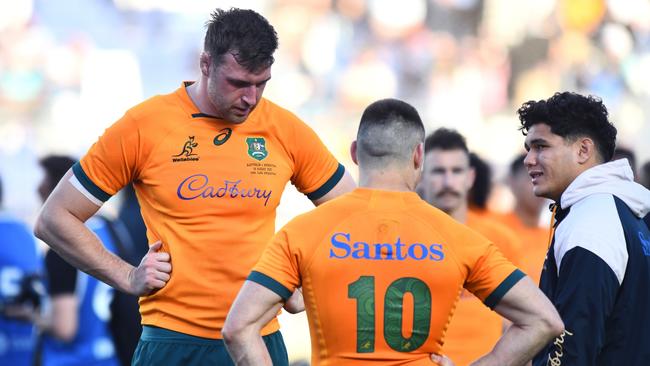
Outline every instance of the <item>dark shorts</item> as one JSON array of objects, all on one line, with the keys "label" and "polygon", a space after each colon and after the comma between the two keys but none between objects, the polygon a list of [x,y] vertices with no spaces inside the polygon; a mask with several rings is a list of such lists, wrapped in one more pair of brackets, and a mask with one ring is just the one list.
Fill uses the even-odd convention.
[{"label": "dark shorts", "polygon": [[[136,366],[162,365],[179,366],[228,365],[235,365],[227,352],[224,342],[220,339],[211,339],[193,336],[171,330],[145,325],[133,357],[131,365]],[[263,337],[263,339],[271,356],[274,366],[288,366],[288,354],[281,333],[278,331]]]}]

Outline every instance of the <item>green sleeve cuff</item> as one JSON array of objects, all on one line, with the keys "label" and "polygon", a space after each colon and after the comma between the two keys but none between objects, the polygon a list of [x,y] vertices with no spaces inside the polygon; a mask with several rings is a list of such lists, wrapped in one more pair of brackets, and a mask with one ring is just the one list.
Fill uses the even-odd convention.
[{"label": "green sleeve cuff", "polygon": [[255,282],[269,289],[279,295],[282,299],[286,301],[292,294],[290,290],[274,279],[260,272],[256,271],[252,271],[247,280]]},{"label": "green sleeve cuff", "polygon": [[345,169],[343,165],[339,163],[338,167],[332,176],[319,188],[313,192],[307,194],[307,198],[313,201],[318,199],[322,197],[332,190],[338,183],[344,175]]},{"label": "green sleeve cuff", "polygon": [[72,166],[73,173],[79,182],[89,193],[102,202],[105,202],[112,196],[108,193],[107,193],[97,186],[87,175],[83,170],[83,169],[78,161]]},{"label": "green sleeve cuff", "polygon": [[520,280],[526,276],[523,272],[518,269],[516,269],[487,297],[483,303],[491,309],[492,309],[496,306],[507,292]]}]

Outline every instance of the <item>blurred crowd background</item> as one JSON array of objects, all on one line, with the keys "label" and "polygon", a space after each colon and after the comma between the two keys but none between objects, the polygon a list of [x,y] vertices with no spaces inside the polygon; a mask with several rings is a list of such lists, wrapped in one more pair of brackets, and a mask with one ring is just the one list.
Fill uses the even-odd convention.
[{"label": "blurred crowd background", "polygon": [[[568,90],[601,96],[619,133],[618,144],[634,151],[640,164],[650,159],[650,0],[253,0],[249,1],[161,0],[0,0],[0,174],[4,187],[4,209],[32,224],[41,203],[36,192],[42,174],[37,159],[48,154],[65,154],[80,157],[108,125],[121,116],[127,108],[155,94],[172,92],[184,80],[194,80],[198,74],[198,56],[202,49],[205,22],[214,7],[249,7],[263,14],[277,30],[280,42],[271,79],[264,96],[298,114],[315,130],[344,165],[355,172],[348,153],[362,110],[373,100],[392,96],[408,101],[420,111],[428,131],[443,126],[457,129],[467,137],[469,148],[484,158],[493,168],[496,186],[493,206],[506,209],[509,195],[498,186],[510,160],[524,148],[515,111],[524,101],[545,99],[557,91]],[[294,359],[310,354],[305,319],[283,317],[288,345]],[[289,188],[278,213],[278,225],[312,206],[306,199]]]}]

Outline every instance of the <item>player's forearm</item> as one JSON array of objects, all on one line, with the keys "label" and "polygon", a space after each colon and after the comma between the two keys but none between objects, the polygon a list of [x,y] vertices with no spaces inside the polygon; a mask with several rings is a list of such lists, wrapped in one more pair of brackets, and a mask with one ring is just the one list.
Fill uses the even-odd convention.
[{"label": "player's forearm", "polygon": [[258,330],[253,329],[253,327],[249,327],[228,334],[224,332],[224,339],[229,353],[235,364],[239,366],[268,365],[272,365],[271,359],[265,344]]},{"label": "player's forearm", "polygon": [[35,235],[46,243],[71,265],[93,276],[115,288],[128,293],[131,292],[128,279],[129,274],[133,267],[105,249],[100,240],[87,228],[83,222],[66,210],[50,208],[46,206],[39,216],[34,231]]},{"label": "player's forearm", "polygon": [[561,332],[561,327],[541,319],[534,323],[524,325],[512,324],[497,343],[492,351],[472,364],[472,366],[494,366],[525,365],[529,361],[547,344],[557,335]]}]

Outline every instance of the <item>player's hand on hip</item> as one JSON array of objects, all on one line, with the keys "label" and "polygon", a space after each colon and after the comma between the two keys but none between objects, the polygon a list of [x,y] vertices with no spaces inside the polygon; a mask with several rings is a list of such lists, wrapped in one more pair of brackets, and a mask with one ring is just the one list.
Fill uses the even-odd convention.
[{"label": "player's hand on hip", "polygon": [[436,363],[440,366],[455,366],[451,359],[444,355],[432,354],[431,355],[431,360]]},{"label": "player's hand on hip", "polygon": [[144,295],[164,287],[169,280],[172,267],[170,261],[170,257],[169,253],[157,251],[162,247],[162,241],[157,241],[149,247],[148,251],[138,266],[132,269],[129,275],[129,281],[131,286],[132,294],[139,296]]}]

